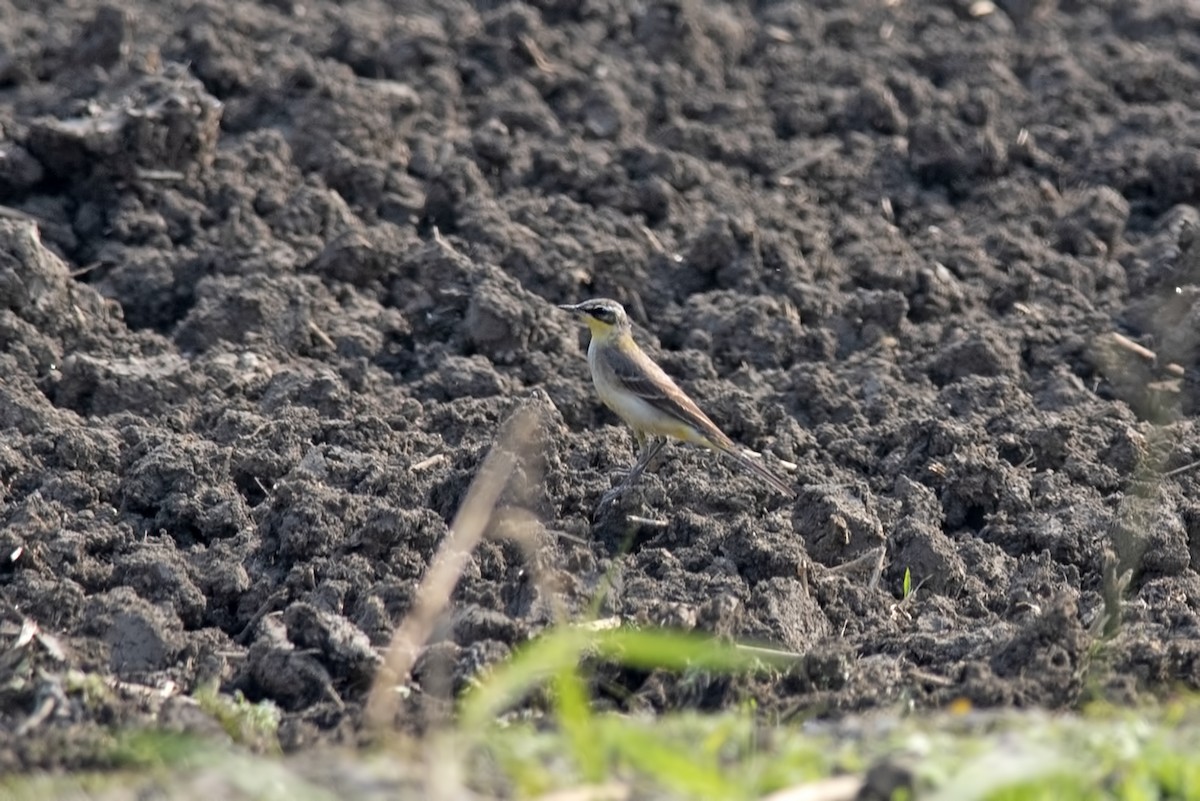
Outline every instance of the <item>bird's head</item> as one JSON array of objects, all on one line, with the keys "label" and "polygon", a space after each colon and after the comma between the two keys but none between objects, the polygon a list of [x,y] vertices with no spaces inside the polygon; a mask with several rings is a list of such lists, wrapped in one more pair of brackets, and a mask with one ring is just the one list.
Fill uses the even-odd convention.
[{"label": "bird's head", "polygon": [[593,337],[602,339],[628,332],[630,328],[629,318],[623,306],[614,300],[601,298],[588,300],[574,305],[562,305],[561,308],[570,312],[587,324]]}]

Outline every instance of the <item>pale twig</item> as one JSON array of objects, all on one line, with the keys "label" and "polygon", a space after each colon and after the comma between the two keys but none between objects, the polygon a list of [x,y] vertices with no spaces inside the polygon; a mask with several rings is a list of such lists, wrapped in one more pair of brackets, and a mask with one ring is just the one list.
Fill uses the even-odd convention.
[{"label": "pale twig", "polygon": [[151,700],[165,700],[179,694],[180,688],[174,681],[166,680],[162,685],[157,687],[148,685],[124,681],[114,678],[110,678],[106,682],[112,689],[130,696]]},{"label": "pale twig", "polygon": [[435,454],[412,465],[409,469],[414,472],[419,472],[435,466],[439,466],[448,461],[448,457],[444,454]]},{"label": "pale twig", "polygon": [[587,785],[555,791],[538,797],[537,801],[623,801],[631,797],[631,788],[625,784],[613,782],[599,785]]},{"label": "pale twig", "polygon": [[584,546],[590,546],[590,542],[585,538],[562,531],[555,531],[554,534],[560,539],[566,540]]},{"label": "pale twig", "polygon": [[852,560],[828,569],[828,573],[835,575],[856,572],[860,570],[874,570],[877,564],[882,561],[884,546],[879,546],[866,552]]},{"label": "pale twig", "polygon": [[665,253],[666,249],[656,234],[644,223],[639,226],[641,232],[646,238],[649,243],[654,250],[659,253]]},{"label": "pale twig", "polygon": [[590,620],[575,624],[575,628],[585,631],[602,631],[618,629],[621,625],[621,619],[617,616]]},{"label": "pale twig", "polygon": [[[1135,356],[1152,365],[1158,365],[1158,357],[1155,352],[1117,332],[1111,332],[1107,335],[1111,344]],[[1166,372],[1177,377],[1182,377],[1185,372],[1183,367],[1173,362],[1162,366]]]},{"label": "pale twig", "polygon": [[288,592],[285,588],[275,592],[264,601],[239,633],[234,637],[234,641],[242,643],[248,642],[259,622],[267,615],[279,609],[288,596]]},{"label": "pale twig", "polygon": [[[555,575],[544,568],[545,560],[539,557],[540,544],[538,534],[542,530],[536,517],[526,509],[507,507],[497,513],[489,536],[506,538],[517,545],[525,559],[531,582],[550,606],[550,611],[555,621],[566,622],[567,613],[560,596],[560,587]],[[513,437],[512,442],[519,444],[522,469],[513,483],[512,495],[534,506],[533,489],[542,484],[544,465],[540,450],[531,446],[529,437]],[[528,414],[535,415],[536,410],[552,408],[553,403],[543,390],[535,390],[531,397]]]},{"label": "pale twig", "polygon": [[880,582],[886,561],[886,549],[882,546],[877,549],[877,560],[875,565],[872,570],[871,575],[867,583],[867,587],[872,590],[876,588]]},{"label": "pale twig", "polygon": [[783,789],[764,797],[761,801],[851,801],[857,797],[864,784],[863,778],[848,775],[834,777]]},{"label": "pale twig", "polygon": [[309,331],[316,340],[325,347],[331,350],[336,350],[336,345],[326,332],[319,327],[315,322],[309,321],[307,325]]},{"label": "pale twig", "polygon": [[800,158],[788,164],[776,172],[773,177],[776,184],[782,186],[792,185],[796,181],[790,176],[806,170],[814,164],[818,163],[835,152],[840,146],[837,142],[827,141],[813,146],[810,151]]},{"label": "pale twig", "polygon": [[473,550],[482,539],[501,495],[517,464],[516,447],[533,439],[537,416],[530,408],[524,408],[516,413],[498,443],[492,448],[471,485],[461,506],[417,590],[413,606],[393,636],[368,697],[364,713],[367,725],[377,731],[394,725],[399,700],[398,687],[408,680],[420,648],[428,641],[438,618],[447,605]]},{"label": "pale twig", "polygon": [[651,528],[663,529],[669,527],[669,522],[664,520],[658,520],[636,515],[627,515],[626,521],[632,524],[642,525]]},{"label": "pale twig", "polygon": [[778,661],[785,660],[798,661],[804,658],[804,654],[797,652],[759,646],[735,643],[734,648],[738,651],[746,654],[752,656],[760,657],[769,661]]},{"label": "pale twig", "polygon": [[435,244],[448,255],[461,263],[470,263],[468,257],[456,249],[453,244],[443,236],[439,228],[435,226],[432,229],[432,238]]},{"label": "pale twig", "polygon": [[90,263],[70,272],[69,274],[71,278],[79,278],[93,271],[103,265],[102,261],[97,260]]},{"label": "pale twig", "polygon": [[955,685],[955,680],[918,669],[914,667],[910,667],[908,671],[911,677],[926,684],[941,687],[949,687]]},{"label": "pale twig", "polygon": [[139,168],[134,172],[137,178],[144,181],[177,182],[182,181],[186,179],[186,174],[177,170],[159,169]]},{"label": "pale twig", "polygon": [[1198,460],[1173,469],[1162,474],[1162,478],[1171,478],[1193,470],[1200,466],[1200,460]]},{"label": "pale twig", "polygon": [[1153,351],[1121,334],[1116,332],[1111,332],[1107,335],[1111,343],[1119,348],[1128,352],[1148,362],[1153,363],[1157,361],[1157,356]]},{"label": "pale twig", "polygon": [[518,35],[518,41],[524,49],[538,70],[547,74],[554,74],[556,71],[553,64],[541,48],[537,41],[527,34]]}]

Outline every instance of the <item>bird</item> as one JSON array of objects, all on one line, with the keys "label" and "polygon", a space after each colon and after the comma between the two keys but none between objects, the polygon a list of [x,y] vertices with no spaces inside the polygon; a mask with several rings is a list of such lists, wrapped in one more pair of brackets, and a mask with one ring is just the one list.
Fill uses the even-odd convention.
[{"label": "bird", "polygon": [[701,446],[733,459],[739,466],[790,498],[796,497],[795,489],[786,480],[740,449],[699,407],[658,364],[647,355],[634,340],[630,320],[623,306],[613,299],[599,298],[558,306],[583,321],[591,332],[587,356],[594,385],[600,400],[631,428],[639,448],[638,460],[622,482],[602,498],[601,506],[613,500],[634,484],[670,438]]}]

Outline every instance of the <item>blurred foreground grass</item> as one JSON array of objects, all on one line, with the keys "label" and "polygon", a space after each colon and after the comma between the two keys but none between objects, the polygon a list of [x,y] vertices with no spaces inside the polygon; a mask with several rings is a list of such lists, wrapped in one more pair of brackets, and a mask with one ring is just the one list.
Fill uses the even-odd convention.
[{"label": "blurred foreground grass", "polygon": [[589,702],[587,665],[606,660],[642,669],[728,673],[777,669],[785,655],[673,633],[632,629],[561,626],[535,641],[493,671],[462,698],[454,721],[420,738],[382,737],[376,747],[362,751],[326,749],[291,757],[272,755],[272,710],[240,700],[199,699],[199,706],[219,721],[229,740],[196,739],[161,731],[120,732],[96,746],[90,763],[106,769],[71,775],[30,775],[0,778],[0,797],[8,799],[338,799],[342,801],[411,798],[449,799],[544,798],[564,801],[610,799],[847,799],[858,798],[1009,799],[1200,799],[1200,698],[1184,697],[1136,710],[1096,707],[1065,716],[1032,711],[877,714],[835,722],[771,723],[750,705],[715,716],[680,712],[656,717],[593,712]]}]

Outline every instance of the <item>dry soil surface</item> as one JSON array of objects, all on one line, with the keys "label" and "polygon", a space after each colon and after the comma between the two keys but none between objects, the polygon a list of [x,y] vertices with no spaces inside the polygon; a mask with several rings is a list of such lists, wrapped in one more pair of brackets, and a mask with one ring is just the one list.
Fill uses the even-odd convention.
[{"label": "dry soil surface", "polygon": [[[280,705],[286,748],[354,738],[377,662],[496,433],[520,405],[540,405],[546,425],[530,448],[527,490],[504,501],[533,514],[532,549],[496,536],[477,549],[412,683],[412,707],[459,688],[553,621],[556,592],[569,612],[582,613],[610,579],[601,614],[710,632],[799,654],[793,668],[735,680],[598,668],[597,701],[627,710],[715,709],[750,698],[778,714],[822,715],[915,705],[1070,707],[1094,696],[1121,701],[1200,683],[1200,468],[1197,336],[1200,308],[1200,7],[1188,0],[699,2],[464,2],[135,0],[119,4],[0,0],[0,768],[70,765],[63,740],[124,723],[203,727],[181,696],[211,683]],[[793,502],[705,453],[679,445],[614,508],[596,506],[634,456],[630,436],[593,398],[579,326],[554,306],[595,295],[625,302],[643,342],[733,437],[791,475],[800,492]],[[89,692],[79,674],[105,676],[114,692]]]}]

